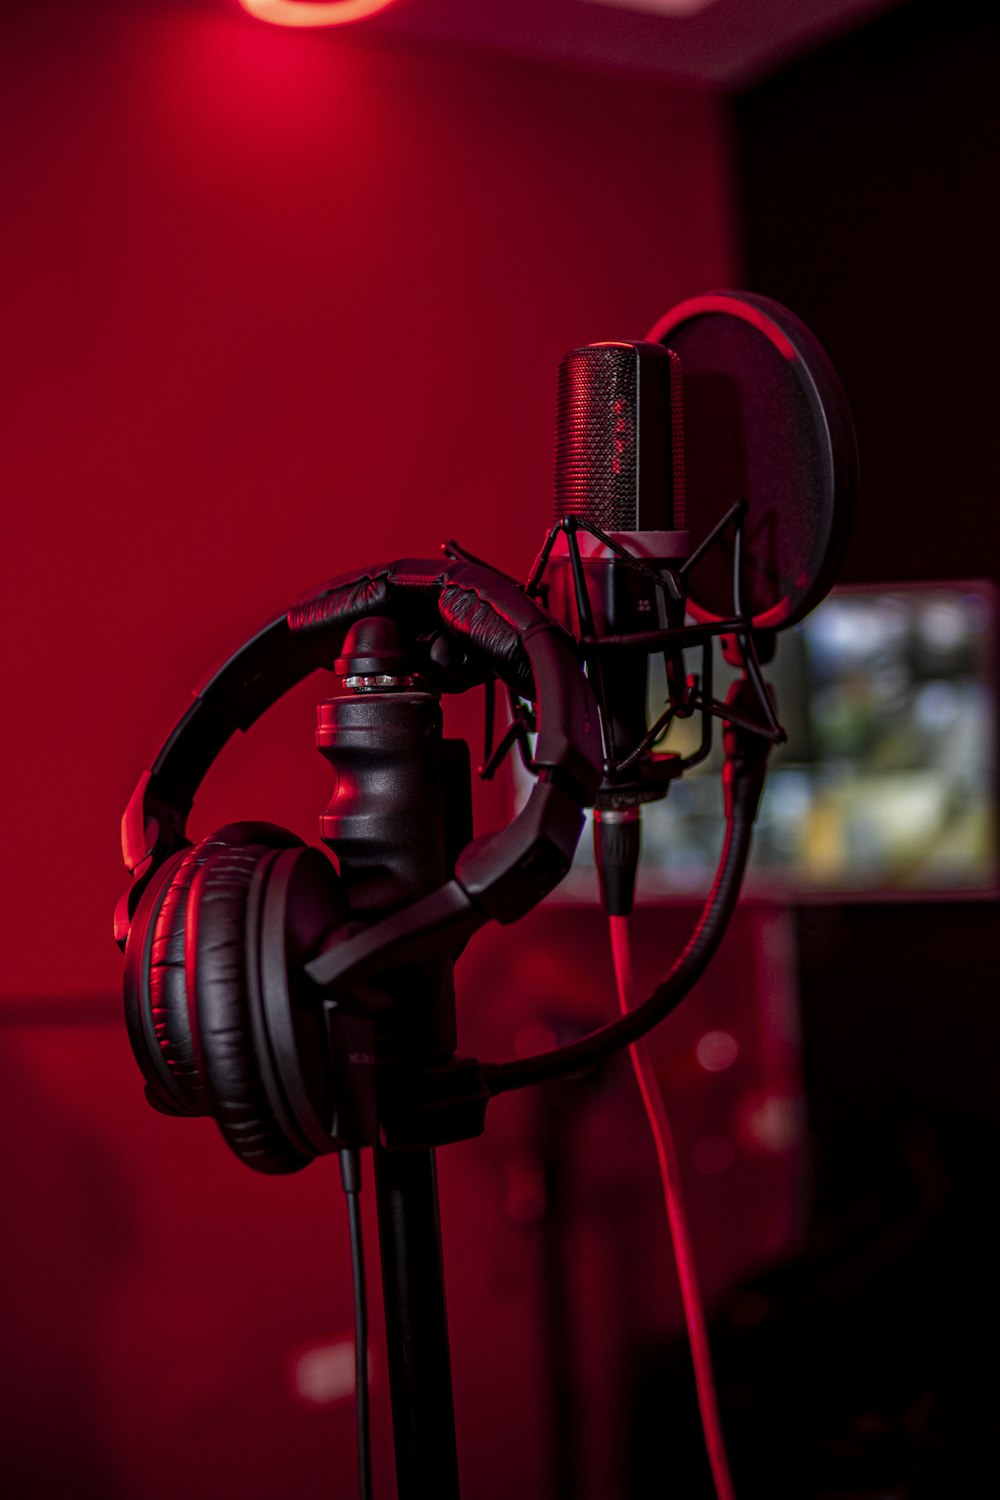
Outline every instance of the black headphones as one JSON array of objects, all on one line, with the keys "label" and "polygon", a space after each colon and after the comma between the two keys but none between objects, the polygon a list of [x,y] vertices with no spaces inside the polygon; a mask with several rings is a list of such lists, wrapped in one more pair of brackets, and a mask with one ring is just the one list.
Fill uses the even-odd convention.
[{"label": "black headphones", "polygon": [[[512,580],[482,564],[454,559],[399,561],[320,585],[249,639],[203,685],[136,787],[121,823],[123,857],[133,879],[116,912],[115,936],[125,953],[125,1005],[130,1040],[153,1106],[169,1114],[210,1115],[240,1160],[269,1174],[294,1171],[321,1154],[364,1143],[366,1127],[350,1115],[346,1074],[370,1044],[369,1023],[350,1004],[351,989],[404,962],[454,956],[473,931],[489,919],[513,922],[538,902],[566,873],[603,771],[598,709],[572,638]],[[332,670],[350,627],[373,616],[391,619],[419,681],[436,694],[498,679],[536,706],[538,736],[533,758],[539,775],[526,804],[505,830],[467,844],[454,862],[454,873],[437,889],[366,925],[351,912],[341,879],[327,855],[273,824],[232,823],[193,845],[184,831],[195,793],[223,746],[314,670]],[[336,1014],[340,1043],[330,1051],[330,1024]]]}]

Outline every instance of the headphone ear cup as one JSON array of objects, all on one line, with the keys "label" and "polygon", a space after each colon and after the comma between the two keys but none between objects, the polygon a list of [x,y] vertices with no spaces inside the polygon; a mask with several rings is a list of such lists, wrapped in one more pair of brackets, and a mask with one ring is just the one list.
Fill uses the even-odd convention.
[{"label": "headphone ear cup", "polygon": [[299,838],[274,824],[248,821],[228,824],[195,845],[184,848],[166,861],[143,893],[130,927],[125,954],[125,1017],[133,1052],[147,1082],[147,1099],[163,1113],[198,1117],[209,1112],[193,1044],[185,958],[186,927],[189,892],[197,872],[211,855],[231,846],[265,843],[278,849],[302,845]]},{"label": "headphone ear cup", "polygon": [[253,843],[245,847],[223,847],[212,852],[197,871],[188,897],[184,962],[193,1052],[205,1092],[207,1112],[212,1115],[228,1145],[246,1164],[263,1173],[280,1174],[298,1170],[314,1158],[318,1152],[280,1118],[273,1105],[264,1076],[268,1061],[258,1056],[249,992],[260,987],[260,974],[249,972],[249,965],[257,962],[247,931],[248,904],[256,873],[276,857],[273,847]]}]

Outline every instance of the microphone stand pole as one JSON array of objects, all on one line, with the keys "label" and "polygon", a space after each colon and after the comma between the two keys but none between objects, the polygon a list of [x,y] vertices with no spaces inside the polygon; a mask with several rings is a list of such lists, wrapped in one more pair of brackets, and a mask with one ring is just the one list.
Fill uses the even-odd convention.
[{"label": "microphone stand pole", "polygon": [[[374,1019],[375,1127],[368,1142],[373,1150],[398,1500],[459,1500],[458,1465],[439,1215],[434,1133],[415,1102],[426,1071],[448,1066],[457,1046],[452,959],[406,962],[357,999]],[[465,743],[443,740],[440,700],[410,677],[391,620],[373,616],[354,625],[336,665],[346,691],[318,707],[317,745],[338,776],[333,796],[322,820],[322,837],[337,857],[353,916],[377,920],[447,881],[455,855],[471,839],[471,776]]]},{"label": "microphone stand pole", "polygon": [[374,1154],[383,1290],[398,1494],[400,1500],[459,1500],[455,1422],[440,1234],[435,1152],[433,1148],[388,1150],[376,1145]]}]

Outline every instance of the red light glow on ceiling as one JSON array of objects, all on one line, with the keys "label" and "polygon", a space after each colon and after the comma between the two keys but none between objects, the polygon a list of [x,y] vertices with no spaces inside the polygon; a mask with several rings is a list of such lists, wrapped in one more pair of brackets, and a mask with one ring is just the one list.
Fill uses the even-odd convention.
[{"label": "red light glow on ceiling", "polygon": [[276,25],[292,27],[327,27],[359,21],[386,9],[394,0],[315,0],[263,0],[239,0],[240,5],[251,15],[258,19]]}]

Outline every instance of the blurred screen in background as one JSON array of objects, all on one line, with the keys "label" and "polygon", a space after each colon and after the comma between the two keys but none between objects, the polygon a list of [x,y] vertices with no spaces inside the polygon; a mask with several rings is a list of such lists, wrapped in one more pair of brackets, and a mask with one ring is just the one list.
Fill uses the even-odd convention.
[{"label": "blurred screen in background", "polygon": [[[750,894],[790,899],[981,895],[997,890],[995,645],[998,614],[996,589],[985,581],[848,587],[835,590],[801,625],[780,635],[775,661],[766,669],[789,740],[775,751],[761,808],[745,890]],[[702,893],[714,874],[722,834],[721,725],[716,724],[711,758],[673,784],[667,800],[644,807],[639,895]],[[581,840],[573,873],[560,889],[562,898],[597,899],[590,830]],[[700,737],[700,719],[676,723],[660,747],[690,754]],[[662,661],[653,660],[650,673],[650,714],[659,715],[665,695]],[[716,654],[715,692],[722,699],[734,674]],[[524,773],[516,766],[519,801]]]}]

